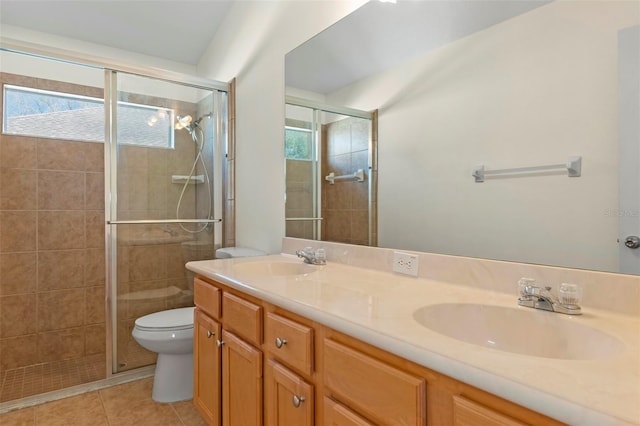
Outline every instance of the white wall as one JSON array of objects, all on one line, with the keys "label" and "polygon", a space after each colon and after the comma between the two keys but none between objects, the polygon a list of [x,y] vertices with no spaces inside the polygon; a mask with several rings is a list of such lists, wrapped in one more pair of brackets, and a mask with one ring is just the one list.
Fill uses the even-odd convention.
[{"label": "white wall", "polygon": [[198,66],[198,75],[225,82],[237,77],[236,110],[236,221],[236,245],[253,247],[275,253],[280,251],[285,228],[284,193],[285,184],[284,175],[284,57],[286,53],[338,20],[362,4],[363,0],[339,1],[295,1],[235,2],[227,17]]},{"label": "white wall", "polygon": [[[365,109],[379,108],[379,244],[384,247],[400,247],[431,252],[569,266],[614,271],[618,269],[617,220],[605,211],[617,208],[617,31],[639,21],[637,2],[555,2],[475,34],[380,75],[366,79],[327,97],[327,102]],[[470,173],[477,164],[485,164],[486,169],[561,163],[573,154],[583,156],[583,176],[577,179],[559,175],[498,179],[476,184]]]}]

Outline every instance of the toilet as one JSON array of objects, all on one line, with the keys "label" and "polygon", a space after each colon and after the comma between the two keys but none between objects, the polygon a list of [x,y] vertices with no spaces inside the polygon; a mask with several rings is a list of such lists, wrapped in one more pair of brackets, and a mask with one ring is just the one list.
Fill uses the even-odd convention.
[{"label": "toilet", "polygon": [[152,399],[158,402],[173,402],[191,399],[193,395],[193,349],[194,307],[187,307],[162,311],[143,316],[136,320],[132,335],[141,346],[150,351],[158,353],[152,392]]},{"label": "toilet", "polygon": [[265,252],[257,249],[243,247],[225,247],[216,250],[215,255],[215,259],[233,258],[244,257],[263,256],[269,254]]},{"label": "toilet", "polygon": [[[158,354],[152,392],[152,399],[158,402],[174,402],[191,399],[193,395],[193,357],[194,307],[187,307],[156,312],[136,319],[132,334],[133,338],[144,348]],[[265,251],[242,247],[227,247],[216,250],[215,257],[219,259],[267,255]]]}]

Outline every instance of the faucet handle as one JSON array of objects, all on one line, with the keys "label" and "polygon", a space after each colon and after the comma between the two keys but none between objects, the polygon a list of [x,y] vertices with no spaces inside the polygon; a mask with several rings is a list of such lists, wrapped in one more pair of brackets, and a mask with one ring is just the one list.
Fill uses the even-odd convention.
[{"label": "faucet handle", "polygon": [[558,298],[560,303],[564,305],[578,306],[580,304],[582,296],[582,288],[575,284],[566,283],[562,283],[558,291]]},{"label": "faucet handle", "polygon": [[532,294],[532,289],[536,287],[535,286],[536,282],[535,279],[524,277],[523,277],[518,280],[518,287],[520,295],[521,296],[531,296]]}]

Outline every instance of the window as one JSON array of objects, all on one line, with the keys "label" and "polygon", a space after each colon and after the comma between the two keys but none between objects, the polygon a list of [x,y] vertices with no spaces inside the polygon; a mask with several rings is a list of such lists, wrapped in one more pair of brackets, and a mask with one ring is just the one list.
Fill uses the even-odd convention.
[{"label": "window", "polygon": [[[9,85],[4,85],[4,102],[3,133],[7,134],[95,142],[104,142],[105,130],[104,99]],[[118,143],[122,144],[152,147],[173,148],[173,135],[174,111],[170,109],[123,102],[118,102]]]},{"label": "window", "polygon": [[312,160],[312,135],[313,137],[312,131],[308,129],[286,126],[285,129],[285,159]]}]

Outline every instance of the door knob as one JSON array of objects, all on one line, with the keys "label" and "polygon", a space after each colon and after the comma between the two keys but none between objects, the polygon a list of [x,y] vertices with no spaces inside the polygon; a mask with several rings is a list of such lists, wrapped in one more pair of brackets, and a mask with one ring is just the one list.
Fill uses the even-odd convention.
[{"label": "door knob", "polygon": [[640,248],[640,238],[637,236],[627,236],[625,240],[625,246],[631,249],[636,249]]},{"label": "door knob", "polygon": [[207,330],[207,338],[210,338],[215,335],[215,332],[213,332],[209,330]]},{"label": "door knob", "polygon": [[275,342],[275,344],[277,348],[281,348],[282,346],[287,344],[287,339],[282,339],[278,337],[276,337]]},{"label": "door knob", "polygon": [[225,342],[221,340],[216,340],[216,343],[218,347],[222,347],[220,346],[224,345]]}]

